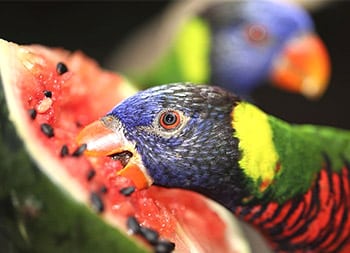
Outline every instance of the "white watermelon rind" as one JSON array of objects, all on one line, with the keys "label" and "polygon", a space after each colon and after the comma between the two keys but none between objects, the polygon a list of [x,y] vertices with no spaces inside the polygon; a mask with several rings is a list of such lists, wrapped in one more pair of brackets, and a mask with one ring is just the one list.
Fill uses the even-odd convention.
[{"label": "white watermelon rind", "polygon": [[[86,191],[71,177],[67,174],[65,170],[60,169],[61,165],[58,159],[49,159],[53,155],[42,145],[38,145],[38,141],[34,135],[29,134],[27,128],[30,127],[29,122],[26,126],[24,119],[28,118],[27,112],[23,110],[21,102],[18,98],[20,94],[19,88],[14,86],[17,82],[20,76],[23,71],[30,71],[31,66],[33,66],[33,56],[29,50],[14,43],[9,42],[0,39],[0,72],[2,80],[4,92],[9,110],[9,117],[16,129],[18,135],[23,142],[27,151],[39,167],[68,197],[72,198],[77,202],[83,205],[89,202],[89,197]],[[227,225],[226,235],[231,247],[234,252],[245,253],[249,253],[250,249],[239,228],[235,220],[229,212],[225,209],[212,201],[208,200],[208,204],[217,212]],[[105,221],[114,227],[121,228],[126,226],[115,219],[110,212],[104,212],[102,215]],[[193,253],[198,252],[196,245],[189,241],[187,242]],[[135,242],[131,237],[122,230],[117,229],[125,235],[125,239]],[[135,89],[125,80],[125,86],[129,87],[127,92]],[[38,153],[41,157],[45,157],[48,159],[38,159]],[[37,46],[43,50],[47,50],[45,47]],[[140,250],[142,246],[138,242]],[[70,189],[69,193],[66,189]],[[50,166],[47,166],[49,162]]]},{"label": "white watermelon rind", "polygon": [[[84,205],[89,202],[89,197],[87,193],[72,177],[67,174],[65,170],[62,170],[60,162],[56,159],[50,159],[52,155],[43,145],[39,145],[36,137],[28,132],[28,125],[24,124],[25,120],[22,120],[28,118],[26,111],[22,109],[21,101],[18,99],[20,90],[14,86],[20,76],[22,71],[27,71],[34,64],[28,60],[32,57],[31,52],[16,44],[0,39],[0,71],[2,82],[4,92],[9,112],[9,118],[15,127],[17,134],[23,142],[27,151],[41,170],[48,176],[51,181],[55,183],[61,191],[67,197],[72,198],[77,202]],[[111,214],[106,212],[104,219],[111,225],[118,228],[126,225],[120,224],[117,220],[113,218]],[[137,244],[140,252],[146,252],[138,241],[134,240],[122,230],[118,229],[118,231],[124,234],[124,239],[129,240]],[[47,159],[38,159],[38,154],[42,157]],[[43,46],[42,50],[46,50]],[[134,88],[130,87],[130,91]],[[66,189],[70,189],[69,193]]]}]

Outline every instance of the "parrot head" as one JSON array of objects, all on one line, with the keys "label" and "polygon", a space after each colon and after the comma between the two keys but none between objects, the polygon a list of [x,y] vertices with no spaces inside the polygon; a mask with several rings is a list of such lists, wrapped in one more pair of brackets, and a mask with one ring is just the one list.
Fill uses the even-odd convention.
[{"label": "parrot head", "polygon": [[234,91],[241,95],[249,94],[255,87],[262,84],[261,80],[268,80],[275,85],[291,92],[297,92],[311,98],[316,98],[322,95],[328,84],[330,74],[329,57],[325,46],[314,30],[313,23],[307,12],[297,5],[283,1],[275,1],[244,1],[219,3],[208,9],[203,15],[211,27],[212,35],[210,58],[211,64],[211,81],[229,90]]},{"label": "parrot head", "polygon": [[139,189],[146,188],[153,184],[166,187],[172,187],[188,189],[201,193],[226,205],[231,206],[247,194],[245,186],[248,182],[239,166],[240,153],[238,145],[238,140],[234,135],[234,130],[232,126],[233,108],[241,101],[238,97],[220,88],[213,86],[196,85],[187,83],[178,83],[154,87],[128,98],[112,109],[107,115],[85,127],[77,137],[79,143],[87,143],[86,155],[95,156],[110,156],[121,160],[125,166],[118,174],[131,178]]}]

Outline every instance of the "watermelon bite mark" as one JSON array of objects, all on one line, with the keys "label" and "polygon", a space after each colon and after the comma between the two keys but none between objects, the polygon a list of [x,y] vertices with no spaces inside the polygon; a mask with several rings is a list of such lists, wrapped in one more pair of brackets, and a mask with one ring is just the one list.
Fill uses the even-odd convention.
[{"label": "watermelon bite mark", "polygon": [[83,155],[86,146],[76,144],[75,139],[82,127],[102,116],[121,100],[134,93],[135,89],[123,78],[113,73],[101,70],[96,63],[79,52],[71,53],[61,49],[52,49],[37,45],[21,46],[0,39],[0,69],[11,119],[31,156],[37,163],[42,171],[59,187],[79,202],[87,204],[108,223],[128,234],[129,217],[134,217],[141,229],[132,235],[140,244],[159,252],[240,252],[250,252],[245,242],[241,237],[231,215],[226,210],[209,200],[195,193],[177,189],[166,189],[154,186],[146,190],[138,191],[133,188],[132,182],[125,178],[117,176],[116,172],[122,168],[127,159],[127,154],[123,157],[92,157],[88,158]]}]

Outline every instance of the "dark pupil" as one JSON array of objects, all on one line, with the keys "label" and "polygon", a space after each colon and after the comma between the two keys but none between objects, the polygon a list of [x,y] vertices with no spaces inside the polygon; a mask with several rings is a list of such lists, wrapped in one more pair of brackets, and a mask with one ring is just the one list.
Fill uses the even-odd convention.
[{"label": "dark pupil", "polygon": [[171,112],[169,112],[164,116],[163,123],[166,125],[171,125],[175,123],[177,119],[176,115]]}]

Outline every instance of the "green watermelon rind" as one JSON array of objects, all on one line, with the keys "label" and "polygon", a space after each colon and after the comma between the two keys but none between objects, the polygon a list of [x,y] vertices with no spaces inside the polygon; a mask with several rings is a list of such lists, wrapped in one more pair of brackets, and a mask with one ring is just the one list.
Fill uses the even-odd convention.
[{"label": "green watermelon rind", "polygon": [[[7,182],[1,187],[0,200],[1,205],[7,209],[1,207],[0,216],[1,224],[0,235],[7,243],[0,243],[5,252],[48,252],[52,253],[65,252],[82,252],[86,253],[93,252],[148,252],[128,236],[103,222],[98,216],[90,211],[86,206],[77,203],[58,188],[54,186],[46,176],[40,172],[27,154],[25,150],[21,149],[16,151],[10,150],[3,144],[1,136],[0,152],[1,166],[0,178],[5,179]],[[37,217],[28,217],[24,214],[23,203],[26,199],[31,197],[36,199],[40,204]],[[20,206],[16,206],[13,199],[14,195],[20,202]],[[20,180],[8,179],[15,176]],[[11,124],[9,121],[5,124]]]},{"label": "green watermelon rind", "polygon": [[[0,200],[12,205],[20,215],[12,218],[11,222],[16,225],[15,234],[20,238],[36,249],[28,252],[67,252],[63,245],[57,245],[57,237],[64,241],[77,252],[95,252],[99,245],[111,245],[99,252],[130,252],[134,253],[147,252],[147,246],[129,235],[123,229],[117,229],[125,226],[111,216],[110,212],[105,212],[98,216],[85,204],[89,202],[89,197],[79,184],[60,169],[61,166],[59,160],[51,159],[50,166],[46,166],[48,162],[40,158],[53,156],[41,145],[37,145],[35,136],[29,134],[23,119],[28,117],[27,112],[23,110],[19,98],[19,89],[11,86],[21,74],[21,71],[29,71],[32,65],[30,53],[26,48],[0,39],[0,71],[2,79],[7,81],[3,86],[11,122],[6,121],[6,126],[14,125],[17,137],[24,143],[18,146],[15,154],[5,145],[13,140],[1,141],[0,151],[4,158],[0,163],[1,167],[6,168],[0,170],[0,176],[3,180],[12,179],[0,191]],[[207,202],[227,224],[226,237],[232,248],[240,252],[250,252],[249,246],[242,236],[232,215],[212,201]],[[33,219],[29,218],[30,224],[26,226],[28,217],[24,217],[20,206],[14,204],[14,195],[23,202],[28,198],[34,197],[43,207],[38,216]],[[195,244],[188,240],[187,245],[197,253]],[[134,88],[124,79],[123,84],[130,91]],[[98,240],[100,235],[104,235],[104,239]],[[19,152],[23,157],[23,162],[19,157]],[[38,46],[41,50],[48,50],[43,47]],[[68,234],[68,239],[61,235]],[[34,159],[35,164],[31,161],[30,157]],[[18,65],[23,69],[17,70]],[[1,239],[1,226],[0,228],[0,241]],[[2,133],[0,138],[5,138]],[[2,117],[9,114],[4,113]],[[69,193],[66,189],[70,189]]]},{"label": "green watermelon rind", "polygon": [[[59,187],[63,182],[70,187],[81,187],[68,177],[58,173],[58,164],[51,164],[51,172],[48,177],[38,169],[45,167],[45,159],[33,161],[28,154],[34,152],[43,156],[49,155],[43,147],[37,147],[31,135],[26,134],[23,126],[20,121],[21,117],[28,117],[16,102],[18,101],[8,85],[1,83],[4,90],[0,90],[1,108],[0,165],[0,178],[2,182],[0,188],[0,203],[7,206],[7,210],[3,209],[0,213],[0,221],[8,227],[0,226],[0,242],[2,238],[8,247],[19,252],[122,252],[143,253],[147,251],[144,246],[124,232],[108,224],[83,203],[89,202],[86,196],[80,191],[69,192]],[[3,50],[17,50],[17,45],[0,40],[0,67],[2,80],[14,80],[18,74],[5,69],[10,68],[17,62],[4,63],[1,59],[18,60],[12,57],[3,57],[7,52]],[[31,218],[23,214],[25,207],[21,207],[26,198],[33,197],[41,204],[38,216]],[[19,200],[20,206],[16,206],[14,202],[14,196]],[[7,118],[9,107],[10,122]],[[13,147],[8,147],[11,142]],[[8,72],[13,75],[8,76]]]}]

